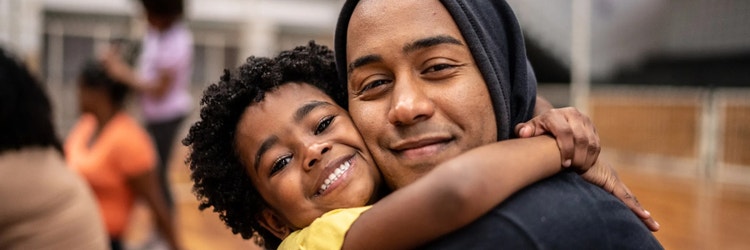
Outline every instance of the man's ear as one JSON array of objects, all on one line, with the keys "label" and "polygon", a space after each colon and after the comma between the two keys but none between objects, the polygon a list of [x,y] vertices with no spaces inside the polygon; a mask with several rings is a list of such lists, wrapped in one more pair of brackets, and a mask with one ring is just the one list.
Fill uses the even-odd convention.
[{"label": "man's ear", "polygon": [[292,230],[287,225],[275,212],[270,209],[266,208],[261,213],[259,220],[260,225],[280,239],[284,239],[290,234]]}]

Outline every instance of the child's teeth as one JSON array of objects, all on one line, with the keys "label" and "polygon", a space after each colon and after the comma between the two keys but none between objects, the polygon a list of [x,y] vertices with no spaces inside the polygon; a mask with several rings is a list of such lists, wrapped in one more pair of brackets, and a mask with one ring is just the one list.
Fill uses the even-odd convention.
[{"label": "child's teeth", "polygon": [[331,173],[328,177],[328,178],[324,180],[324,184],[321,185],[319,192],[320,193],[324,192],[329,187],[331,183],[337,179],[345,171],[349,168],[351,164],[347,161],[334,170],[334,173]]}]

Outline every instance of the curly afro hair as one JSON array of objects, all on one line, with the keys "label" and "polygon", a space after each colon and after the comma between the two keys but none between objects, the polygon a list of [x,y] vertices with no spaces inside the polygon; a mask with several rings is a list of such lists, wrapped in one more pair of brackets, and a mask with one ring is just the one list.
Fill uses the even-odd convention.
[{"label": "curly afro hair", "polygon": [[281,241],[259,224],[260,213],[265,207],[265,202],[252,184],[240,159],[235,142],[235,135],[240,118],[247,107],[263,101],[265,93],[274,91],[278,87],[291,82],[302,82],[310,84],[322,90],[338,103],[346,99],[346,92],[338,82],[333,54],[329,48],[310,41],[308,45],[281,52],[276,58],[249,57],[244,64],[232,71],[226,70],[218,83],[210,85],[205,91],[201,101],[200,120],[192,125],[187,136],[181,143],[191,148],[186,161],[189,165],[193,182],[193,190],[199,201],[201,210],[211,207],[234,233],[248,239],[257,233],[261,238],[256,240],[256,244],[275,249]]}]

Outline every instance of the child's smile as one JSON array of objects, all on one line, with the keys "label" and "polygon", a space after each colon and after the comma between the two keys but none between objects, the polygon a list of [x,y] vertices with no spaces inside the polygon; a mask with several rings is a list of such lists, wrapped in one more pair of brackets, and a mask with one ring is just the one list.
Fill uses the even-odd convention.
[{"label": "child's smile", "polygon": [[[321,183],[317,192],[315,196],[320,196],[327,195],[332,190],[339,186],[339,185],[348,175],[349,171],[352,167],[354,160],[353,155],[351,156],[343,157],[343,159],[335,161],[327,166],[322,173],[319,178],[318,183]],[[337,164],[342,161],[344,163]]]},{"label": "child's smile", "polygon": [[246,167],[246,172],[272,211],[284,221],[290,228],[295,229],[307,226],[316,218],[333,209],[362,206],[372,203],[376,198],[381,179],[380,175],[359,133],[345,110],[338,106],[323,92],[308,84],[289,83],[281,86],[271,92],[267,92],[263,101],[249,106],[245,111],[239,121],[235,138],[239,155]]}]

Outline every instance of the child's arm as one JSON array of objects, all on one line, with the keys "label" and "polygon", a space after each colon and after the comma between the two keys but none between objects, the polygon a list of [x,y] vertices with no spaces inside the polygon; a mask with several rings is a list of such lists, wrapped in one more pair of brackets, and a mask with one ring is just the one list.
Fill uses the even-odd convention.
[{"label": "child's arm", "polygon": [[376,203],[356,220],[347,232],[342,249],[396,249],[417,247],[468,224],[477,219],[517,191],[537,181],[555,174],[561,170],[560,152],[554,139],[547,135],[525,139],[505,140],[473,149],[443,163],[412,184],[394,192]]},{"label": "child's arm", "polygon": [[[603,164],[598,158],[600,147],[600,142],[594,125],[590,118],[573,107],[554,109],[543,97],[537,96],[534,118],[526,122],[517,124],[515,128],[516,134],[521,138],[525,138],[550,133],[556,137],[563,159],[563,167],[567,164],[578,165],[587,165],[595,162],[599,165]],[[616,172],[607,165],[599,167],[599,172],[588,172],[581,174],[585,180],[601,187],[615,196],[628,206],[644,223],[652,231],[658,231],[659,225],[650,214],[641,205],[627,187],[617,176]]]}]

